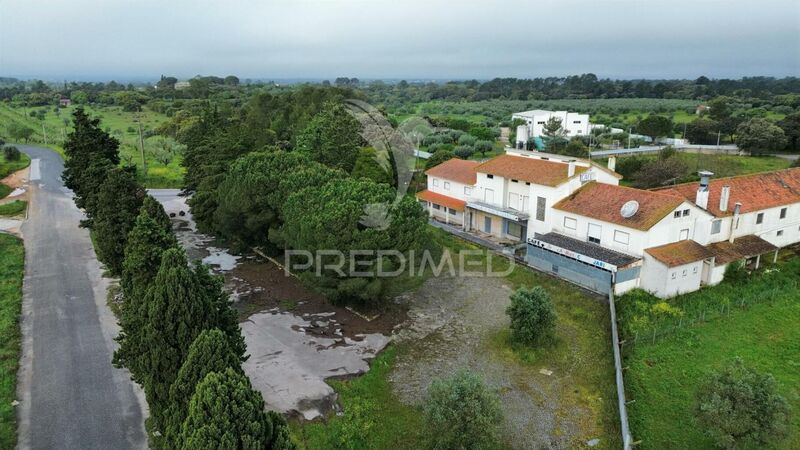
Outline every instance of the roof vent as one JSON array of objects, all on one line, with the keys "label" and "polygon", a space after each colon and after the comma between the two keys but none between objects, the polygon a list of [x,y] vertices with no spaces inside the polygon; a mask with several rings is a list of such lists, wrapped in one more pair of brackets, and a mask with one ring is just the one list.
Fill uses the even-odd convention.
[{"label": "roof vent", "polygon": [[620,213],[623,218],[630,218],[634,216],[638,212],[639,204],[636,200],[632,200],[625,203],[620,209]]}]

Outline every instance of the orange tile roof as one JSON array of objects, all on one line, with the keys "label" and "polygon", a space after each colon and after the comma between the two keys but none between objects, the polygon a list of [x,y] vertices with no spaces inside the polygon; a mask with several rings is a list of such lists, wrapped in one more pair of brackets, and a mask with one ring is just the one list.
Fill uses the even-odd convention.
[{"label": "orange tile roof", "polygon": [[[568,164],[543,160],[521,156],[503,154],[483,163],[476,167],[475,171],[548,186],[557,186],[568,180]],[[581,166],[576,166],[575,175],[585,172],[588,168]]]},{"label": "orange tile roof", "polygon": [[[680,205],[685,200],[678,196],[626,187],[594,182],[588,183],[567,197],[555,204],[553,208],[612,223],[644,231],[648,230]],[[625,203],[634,199],[639,205],[638,211],[630,218],[623,218],[619,210]]]},{"label": "orange tile roof", "polygon": [[659,261],[663,263],[668,267],[675,267],[702,260],[714,256],[712,252],[705,247],[692,240],[689,239],[659,246],[645,249],[645,251]]},{"label": "orange tile roof", "polygon": [[773,251],[778,248],[774,245],[755,235],[747,235],[735,239],[733,243],[725,241],[714,243],[707,246],[709,250],[715,257],[715,262],[717,265],[726,264],[732,261],[740,260]]},{"label": "orange tile roof", "polygon": [[426,175],[432,176],[449,180],[468,185],[475,185],[477,181],[477,174],[474,169],[481,163],[477,161],[465,160],[453,158],[425,171]]},{"label": "orange tile roof", "polygon": [[427,201],[447,207],[460,211],[463,211],[465,207],[465,201],[427,190],[423,190],[415,195],[419,199]]},{"label": "orange tile roof", "polygon": [[[718,217],[732,215],[735,203],[738,202],[742,204],[741,213],[756,211],[789,204],[800,202],[800,168],[791,168],[783,170],[723,178],[712,178],[709,187],[708,212]],[[659,192],[671,192],[685,198],[691,202],[695,201],[699,182],[694,182],[658,189]],[[722,186],[730,186],[730,192],[728,209],[724,212],[719,209]]]}]

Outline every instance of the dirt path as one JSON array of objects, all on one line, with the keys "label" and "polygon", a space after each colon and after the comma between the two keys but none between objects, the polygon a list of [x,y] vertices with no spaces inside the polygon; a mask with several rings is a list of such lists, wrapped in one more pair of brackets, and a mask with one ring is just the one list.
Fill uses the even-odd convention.
[{"label": "dirt path", "polygon": [[432,278],[404,301],[409,302],[409,321],[398,334],[397,340],[401,347],[394,371],[390,377],[395,391],[402,401],[409,404],[419,404],[432,378],[447,376],[460,368],[468,368],[482,376],[487,383],[497,389],[500,394],[505,417],[502,434],[513,447],[528,449],[551,448],[561,449],[584,445],[592,437],[581,438],[580,424],[590,413],[579,408],[567,408],[561,400],[565,392],[570,392],[569,374],[553,373],[549,375],[539,373],[539,368],[519,364],[492,351],[491,344],[499,331],[509,325],[505,310],[509,304],[510,287],[502,278]]}]

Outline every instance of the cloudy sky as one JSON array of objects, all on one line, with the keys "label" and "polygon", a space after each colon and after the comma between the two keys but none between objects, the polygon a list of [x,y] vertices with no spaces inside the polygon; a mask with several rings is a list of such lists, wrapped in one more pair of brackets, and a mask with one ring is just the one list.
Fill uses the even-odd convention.
[{"label": "cloudy sky", "polygon": [[602,0],[445,1],[437,0],[159,0],[0,0],[0,76],[39,77],[50,79],[128,79],[157,78],[161,73],[182,77],[235,74],[243,78],[332,78],[338,76],[420,79],[470,78],[485,79],[499,76],[532,77],[592,72],[603,78],[695,78],[700,75],[718,78],[757,75],[800,76],[800,2],[796,0]]}]

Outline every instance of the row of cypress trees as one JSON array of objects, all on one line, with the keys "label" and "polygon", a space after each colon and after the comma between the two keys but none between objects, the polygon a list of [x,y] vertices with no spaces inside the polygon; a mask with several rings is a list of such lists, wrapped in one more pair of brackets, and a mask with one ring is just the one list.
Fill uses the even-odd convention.
[{"label": "row of cypress trees", "polygon": [[91,229],[98,257],[112,275],[119,276],[124,301],[121,307],[119,345],[113,360],[115,366],[129,368],[132,379],[143,387],[150,411],[147,427],[151,435],[151,445],[157,448],[182,449],[292,449],[285,420],[276,413],[266,412],[261,394],[253,389],[242,369],[246,347],[221,279],[199,263],[190,264],[173,233],[171,223],[162,206],[137,183],[132,169],[119,167],[118,141],[100,129],[98,119],[91,119],[79,108],[74,114],[74,129],[65,143],[66,162],[63,177],[66,186],[74,191],[76,204],[85,210],[87,218],[81,224]]}]

